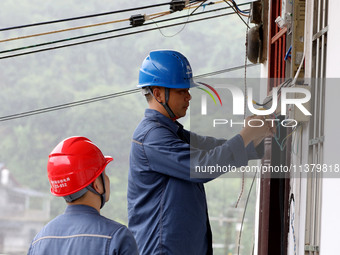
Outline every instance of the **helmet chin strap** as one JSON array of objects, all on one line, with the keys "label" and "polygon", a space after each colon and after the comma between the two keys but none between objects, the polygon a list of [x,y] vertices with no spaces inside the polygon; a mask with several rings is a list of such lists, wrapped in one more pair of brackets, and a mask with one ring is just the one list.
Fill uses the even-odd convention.
[{"label": "helmet chin strap", "polygon": [[148,89],[149,93],[153,96],[156,101],[164,107],[166,111],[169,115],[170,119],[174,121],[178,119],[178,118],[173,112],[169,106],[168,104],[170,93],[170,88],[165,87],[165,103],[158,101],[154,95],[150,87],[148,87]]},{"label": "helmet chin strap", "polygon": [[101,173],[101,177],[103,185],[103,189],[104,189],[103,193],[101,194],[94,189],[92,185],[92,183],[86,187],[81,190],[77,192],[64,197],[64,199],[68,202],[72,202],[77,199],[84,195],[87,191],[90,191],[97,195],[99,195],[101,199],[101,204],[100,209],[103,207],[106,201],[106,191],[105,184],[104,175],[105,174]]},{"label": "helmet chin strap", "polygon": [[95,194],[99,195],[101,199],[101,203],[100,210],[103,207],[106,201],[106,190],[105,186],[104,173],[102,172],[100,176],[101,176],[103,187],[103,193],[101,194],[98,192],[93,188],[92,184],[88,185],[85,189],[87,189]]}]

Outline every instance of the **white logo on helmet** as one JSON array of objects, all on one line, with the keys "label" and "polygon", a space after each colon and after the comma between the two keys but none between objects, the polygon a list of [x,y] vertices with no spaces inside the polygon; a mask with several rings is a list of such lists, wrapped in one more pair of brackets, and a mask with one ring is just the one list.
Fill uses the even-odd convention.
[{"label": "white logo on helmet", "polygon": [[186,66],[187,70],[186,74],[191,74],[192,72],[190,65],[188,65]]}]

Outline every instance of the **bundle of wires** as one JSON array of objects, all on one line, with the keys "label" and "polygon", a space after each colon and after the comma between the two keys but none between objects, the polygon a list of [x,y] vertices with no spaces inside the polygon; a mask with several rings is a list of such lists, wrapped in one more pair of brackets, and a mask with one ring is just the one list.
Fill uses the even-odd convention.
[{"label": "bundle of wires", "polygon": [[[68,38],[64,38],[46,42],[32,44],[0,51],[0,55],[8,54],[4,56],[0,56],[0,59],[15,57],[44,51],[57,49],[104,40],[146,32],[177,26],[200,21],[217,18],[238,13],[232,6],[217,8],[212,8],[208,11],[196,12],[197,8],[218,4],[226,1],[227,0],[213,2],[201,1],[191,1],[183,8],[188,10],[193,9],[193,11],[187,15],[181,15],[171,18],[159,20],[156,23],[155,19],[172,14],[172,11],[164,11],[151,14],[137,15],[133,15],[128,18],[86,25],[39,33],[4,39],[0,41],[2,43],[18,40],[60,33],[64,32],[90,28],[113,24],[123,22],[130,22],[130,26],[121,27],[114,29],[78,36]],[[12,30],[46,25],[84,19],[110,15],[158,7],[165,5],[170,5],[172,2],[157,4],[120,10],[89,15],[63,19],[29,24],[4,28],[0,29],[0,32]],[[49,47],[37,50],[27,51],[16,54],[13,52],[28,50],[28,49],[46,46],[50,46],[53,44],[58,44],[60,45],[53,47]],[[170,22],[187,17],[186,21],[159,26],[157,25],[164,22]],[[156,25],[156,27],[142,30],[135,27],[147,26],[149,25]],[[189,20],[189,17],[197,16],[200,15],[204,15],[205,17],[199,19]],[[207,17],[207,14],[219,11],[224,13]],[[136,31],[116,34],[118,33],[130,29],[136,30]],[[88,37],[97,37],[96,39],[87,40],[79,41]],[[138,16],[138,22],[133,22],[133,16]],[[110,33],[117,33],[114,35],[97,38]],[[233,9],[233,12],[227,13],[223,12],[228,9]],[[248,2],[239,5],[246,5],[252,2]],[[75,40],[80,42],[70,43],[69,42]],[[69,44],[61,44],[59,43],[67,43]]]}]

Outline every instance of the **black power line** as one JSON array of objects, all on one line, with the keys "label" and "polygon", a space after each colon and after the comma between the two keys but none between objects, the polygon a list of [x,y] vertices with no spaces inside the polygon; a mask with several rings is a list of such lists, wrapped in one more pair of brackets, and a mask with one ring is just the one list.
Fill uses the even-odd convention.
[{"label": "black power line", "polygon": [[[116,32],[118,32],[131,29],[135,29],[135,27],[129,26],[130,27],[126,27],[110,30],[94,33],[75,37],[62,39],[38,44],[21,47],[17,48],[0,51],[0,54],[2,54],[16,51],[28,49],[38,47],[45,46],[58,43],[81,39],[89,37],[101,35]],[[224,8],[219,8],[203,12],[186,15],[157,21],[156,24],[167,22],[175,20],[192,16],[200,15],[223,10],[229,9],[232,7],[222,7]],[[153,25],[156,23],[154,22],[149,22],[142,25],[145,26]]]},{"label": "black power line", "polygon": [[139,91],[139,89],[131,89],[133,90],[129,90],[121,92],[96,97],[68,103],[58,105],[50,107],[43,108],[15,114],[10,115],[2,117],[0,117],[0,121],[4,121],[16,119],[25,117],[39,114],[54,111],[82,105],[100,101],[108,99],[114,98],[131,94],[135,93]]},{"label": "black power line", "polygon": [[[249,25],[247,24],[238,12],[237,9],[236,9],[226,0],[222,0],[229,5],[239,17],[243,23],[247,26],[248,29],[250,29]],[[232,3],[235,4],[235,2]]]},{"label": "black power line", "polygon": [[29,27],[45,25],[70,21],[82,19],[91,18],[95,17],[108,15],[115,14],[132,11],[144,9],[156,7],[167,5],[168,5],[172,2],[166,2],[168,3],[163,3],[145,6],[132,8],[114,11],[102,13],[88,15],[75,17],[57,20],[55,20],[43,22],[29,24],[4,28],[0,29],[0,31],[5,31],[17,29],[25,28]]},{"label": "black power line", "polygon": [[[163,6],[172,4],[170,3],[172,2],[166,2],[168,3],[163,3],[145,6],[131,8],[113,11],[101,13],[87,15],[75,17],[56,20],[54,20],[42,22],[28,24],[16,26],[4,28],[0,28],[0,32],[3,31],[13,30],[18,29],[37,26],[59,23],[77,20],[90,18],[109,15],[139,10],[157,7]],[[199,2],[204,2],[200,5],[207,1],[205,0],[196,0],[194,1],[190,1],[190,3]],[[243,3],[237,5],[240,6],[251,3],[252,2],[247,2],[249,3]]]},{"label": "black power line", "polygon": [[201,78],[205,77],[210,76],[216,75],[228,72],[235,71],[240,69],[244,69],[245,67],[249,68],[247,67],[252,67],[260,65],[261,64],[250,64],[246,65],[243,65],[221,70],[208,73],[200,75],[195,76],[194,78],[198,79]]},{"label": "black power line", "polygon": [[235,12],[231,12],[231,13],[222,14],[203,18],[194,20],[191,20],[174,24],[166,25],[148,29],[136,31],[122,34],[99,38],[75,43],[68,44],[37,50],[27,52],[0,57],[0,59],[4,59],[21,56],[30,54],[52,50],[63,48],[73,46],[100,41],[110,39],[121,37],[131,35],[152,31],[164,28],[168,28],[171,27],[185,24],[190,23],[217,18],[229,15],[235,14]]},{"label": "black power line", "polygon": [[241,237],[243,230],[243,226],[245,218],[245,216],[248,205],[249,200],[253,186],[255,180],[257,175],[257,173],[255,173],[252,180],[251,186],[250,186],[246,200],[245,206],[242,217],[240,232],[239,234],[237,248],[237,254],[239,255],[240,253],[241,241]]},{"label": "black power line", "polygon": [[[17,119],[30,116],[64,109],[82,105],[92,103],[109,99],[128,95],[136,93],[140,91],[140,89],[136,88],[137,89],[133,89],[115,93],[110,94],[91,98],[72,102],[44,108],[14,114],[1,117],[0,118],[0,122],[5,121]],[[195,79],[199,78],[216,75],[219,74],[234,71],[238,69],[244,68],[245,66],[237,66],[239,67],[235,67],[218,71],[208,73],[199,75],[194,77]],[[249,65],[246,67],[252,67],[257,65],[259,64],[251,64],[253,65]]]}]

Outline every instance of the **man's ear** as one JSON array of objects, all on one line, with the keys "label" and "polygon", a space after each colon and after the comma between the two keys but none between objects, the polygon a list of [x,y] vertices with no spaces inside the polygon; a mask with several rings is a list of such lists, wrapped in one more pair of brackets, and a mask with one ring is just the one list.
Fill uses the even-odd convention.
[{"label": "man's ear", "polygon": [[101,177],[97,177],[93,183],[93,188],[100,194],[104,193],[103,192],[103,187],[102,182],[100,178]]},{"label": "man's ear", "polygon": [[154,87],[153,90],[153,94],[157,101],[159,102],[163,102],[163,96],[164,92],[163,94],[164,89],[160,87]]}]

